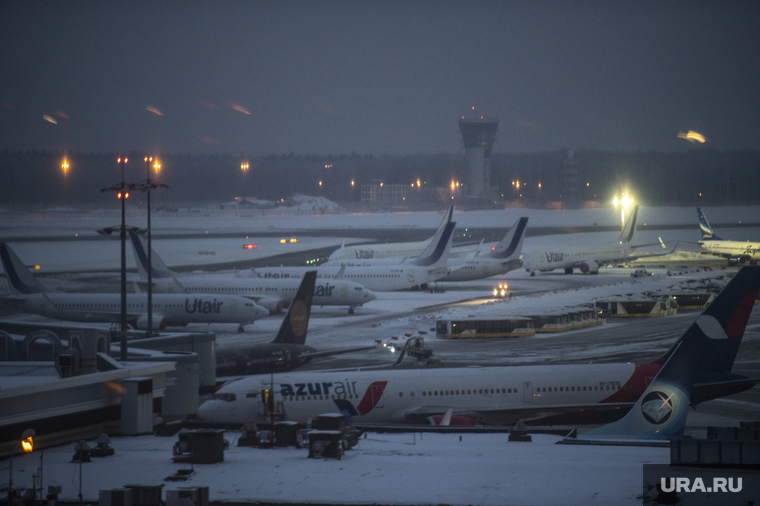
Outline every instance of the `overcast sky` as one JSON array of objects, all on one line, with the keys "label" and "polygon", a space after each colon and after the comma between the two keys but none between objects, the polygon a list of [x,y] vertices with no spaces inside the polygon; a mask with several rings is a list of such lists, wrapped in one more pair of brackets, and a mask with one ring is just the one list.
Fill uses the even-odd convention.
[{"label": "overcast sky", "polygon": [[493,115],[501,120],[494,151],[527,152],[565,148],[580,149],[669,150],[694,149],[677,134],[693,129],[705,135],[708,146],[718,149],[760,148],[760,1],[679,2],[469,1],[336,1],[96,2],[0,2],[0,149],[64,149],[83,152],[138,150],[200,154],[343,153],[402,154],[464,151],[457,122],[462,115]]}]

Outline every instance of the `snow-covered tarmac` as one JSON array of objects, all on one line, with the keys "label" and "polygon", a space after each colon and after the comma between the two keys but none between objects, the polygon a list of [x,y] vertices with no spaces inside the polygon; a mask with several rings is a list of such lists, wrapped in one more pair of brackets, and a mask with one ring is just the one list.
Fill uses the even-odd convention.
[{"label": "snow-covered tarmac", "polygon": [[[172,463],[172,447],[178,438],[150,436],[112,438],[115,456],[94,459],[81,467],[84,501],[97,501],[99,490],[118,488],[128,484],[155,485],[166,484],[165,490],[184,486],[208,486],[211,501],[273,503],[445,505],[641,505],[643,463],[669,463],[669,449],[648,447],[604,447],[556,445],[557,436],[535,434],[531,443],[507,442],[508,434],[451,435],[435,434],[370,434],[340,459],[308,459],[308,449],[278,448],[268,450],[236,446],[237,432],[227,432],[225,437],[231,442],[223,463],[194,466],[194,472],[187,482],[165,482],[165,478],[191,465]],[[73,445],[44,450],[44,485],[61,485],[63,501],[76,501],[79,491],[79,464],[71,463]],[[31,486],[31,476],[39,465],[38,453],[14,458],[14,484]]]}]

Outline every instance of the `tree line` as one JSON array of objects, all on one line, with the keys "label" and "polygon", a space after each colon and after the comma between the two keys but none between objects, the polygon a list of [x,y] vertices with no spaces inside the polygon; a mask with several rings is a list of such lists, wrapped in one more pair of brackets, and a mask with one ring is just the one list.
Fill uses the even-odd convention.
[{"label": "tree line", "polygon": [[[581,150],[571,152],[560,150],[535,153],[493,153],[490,161],[491,185],[497,200],[535,202],[564,201],[607,201],[624,191],[636,196],[638,201],[650,205],[694,205],[756,204],[760,202],[760,150],[717,151],[701,147],[681,152],[636,152]],[[467,183],[466,154],[360,155],[356,153],[336,155],[301,155],[291,154],[255,157],[158,154],[161,170],[151,173],[151,179],[171,186],[157,197],[157,202],[199,203],[224,202],[243,196],[278,201],[296,193],[326,197],[337,202],[360,201],[362,186],[379,179],[388,184],[416,184],[417,180],[427,188],[448,187],[452,181]],[[99,191],[121,181],[121,170],[116,154],[70,153],[34,150],[14,152],[6,150],[0,153],[0,206],[111,206],[115,197],[113,193]],[[125,166],[125,181],[135,182],[146,179],[147,166],[143,161],[144,153],[133,152]],[[248,170],[240,169],[243,162],[248,164]],[[64,158],[69,167],[62,169]]]}]

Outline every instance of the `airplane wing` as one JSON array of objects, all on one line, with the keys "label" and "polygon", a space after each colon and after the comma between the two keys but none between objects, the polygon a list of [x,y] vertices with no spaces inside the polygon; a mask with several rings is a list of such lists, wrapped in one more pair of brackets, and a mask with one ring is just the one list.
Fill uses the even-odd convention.
[{"label": "airplane wing", "polygon": [[628,409],[633,406],[635,402],[623,402],[619,403],[594,403],[586,405],[554,405],[535,407],[523,407],[514,409],[494,408],[483,407],[483,408],[463,410],[449,406],[428,406],[411,409],[404,413],[404,417],[412,423],[424,423],[428,418],[441,415],[446,416],[450,410],[452,416],[458,416],[471,417],[476,419],[506,417],[510,419],[528,419],[557,414],[576,412],[584,409],[597,411],[614,410],[622,408]]},{"label": "airplane wing", "polygon": [[368,350],[372,349],[376,349],[379,347],[376,345],[369,345],[365,346],[348,348],[344,348],[336,350],[324,351],[320,351],[305,353],[300,356],[304,357],[308,357],[311,359],[342,354]]}]

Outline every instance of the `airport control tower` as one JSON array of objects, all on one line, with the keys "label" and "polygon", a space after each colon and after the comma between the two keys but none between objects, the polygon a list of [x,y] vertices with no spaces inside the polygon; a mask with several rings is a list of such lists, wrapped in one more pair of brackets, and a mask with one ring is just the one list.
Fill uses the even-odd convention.
[{"label": "airport control tower", "polygon": [[467,155],[468,163],[467,192],[469,197],[481,197],[486,196],[490,185],[490,169],[489,160],[498,127],[498,119],[481,116],[472,118],[462,117],[459,121],[459,125]]}]

